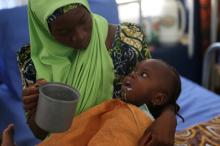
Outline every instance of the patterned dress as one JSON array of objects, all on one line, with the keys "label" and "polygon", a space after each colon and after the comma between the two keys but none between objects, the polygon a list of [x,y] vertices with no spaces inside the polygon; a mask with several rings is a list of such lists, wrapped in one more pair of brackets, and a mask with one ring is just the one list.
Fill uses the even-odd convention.
[{"label": "patterned dress", "polygon": [[[113,97],[121,97],[121,87],[124,77],[130,73],[138,62],[145,59],[150,58],[150,53],[147,47],[147,44],[145,36],[140,26],[134,24],[128,23],[124,23],[117,26],[117,30],[116,31],[112,49],[108,50],[113,62],[115,75]],[[22,79],[23,85],[25,87],[36,82],[36,71],[30,55],[31,51],[30,50],[30,46],[23,46],[17,56],[18,61]]]}]

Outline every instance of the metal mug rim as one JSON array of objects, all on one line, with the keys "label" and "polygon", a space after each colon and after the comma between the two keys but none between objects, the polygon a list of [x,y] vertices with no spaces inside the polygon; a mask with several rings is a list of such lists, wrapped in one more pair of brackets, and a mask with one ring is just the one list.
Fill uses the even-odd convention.
[{"label": "metal mug rim", "polygon": [[[70,86],[63,83],[55,82],[47,82],[47,83],[39,87],[39,94],[40,92],[39,96],[41,94],[47,99],[54,102],[65,103],[74,103],[78,101],[80,97],[80,95],[79,91],[75,88]],[[75,94],[79,97],[74,100],[70,100],[68,101],[64,100],[60,100],[54,99],[44,94],[42,90],[44,88],[49,85],[56,85],[54,86],[58,85],[56,86],[60,85],[64,86],[64,87],[69,89],[75,93],[77,93]]]}]

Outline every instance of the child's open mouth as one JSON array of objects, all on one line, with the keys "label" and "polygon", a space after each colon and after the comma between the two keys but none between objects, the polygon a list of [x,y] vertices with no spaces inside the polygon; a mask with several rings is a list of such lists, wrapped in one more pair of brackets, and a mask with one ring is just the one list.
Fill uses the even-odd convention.
[{"label": "child's open mouth", "polygon": [[123,84],[123,88],[128,91],[131,91],[132,90],[131,83],[131,82],[127,80],[127,82],[126,80]]},{"label": "child's open mouth", "polygon": [[131,84],[132,83],[128,80],[125,80],[122,85],[122,101],[123,99],[126,103],[127,100],[127,97],[129,93],[129,92],[133,90]]}]

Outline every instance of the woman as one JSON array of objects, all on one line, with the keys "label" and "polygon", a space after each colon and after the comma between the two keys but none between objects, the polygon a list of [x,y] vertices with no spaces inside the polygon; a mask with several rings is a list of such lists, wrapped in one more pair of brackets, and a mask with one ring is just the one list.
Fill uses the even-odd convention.
[{"label": "woman", "polygon": [[[150,58],[150,56],[145,39],[144,35],[139,26],[131,24],[124,24],[116,26],[110,24],[102,17],[92,13],[89,8],[88,4],[86,0],[64,0],[61,2],[57,0],[30,0],[28,6],[29,22],[30,42],[31,50],[28,48],[21,50],[19,57],[20,65],[24,81],[29,86],[25,88],[23,92],[25,109],[28,114],[28,122],[35,135],[40,138],[44,139],[47,133],[37,127],[34,121],[35,112],[38,96],[38,86],[48,81],[62,82],[78,89],[81,95],[77,108],[77,114],[82,112],[93,106],[113,97],[120,97],[121,83],[124,76],[129,74],[135,65],[140,61],[146,58]],[[176,123],[174,107],[168,106],[160,116],[145,133],[140,141],[141,145],[151,146],[156,145],[172,145],[173,143]],[[36,83],[31,86],[30,83]],[[42,78],[46,80],[38,80]],[[31,57],[29,56],[31,51]]]}]

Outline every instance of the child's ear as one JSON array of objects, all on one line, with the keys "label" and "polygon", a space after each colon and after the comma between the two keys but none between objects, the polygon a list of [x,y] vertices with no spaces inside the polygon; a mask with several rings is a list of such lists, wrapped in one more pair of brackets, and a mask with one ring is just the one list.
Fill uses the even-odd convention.
[{"label": "child's ear", "polygon": [[156,93],[156,94],[152,100],[153,107],[154,106],[158,106],[163,105],[166,101],[166,96],[167,98],[166,94],[159,92],[160,93]]}]

